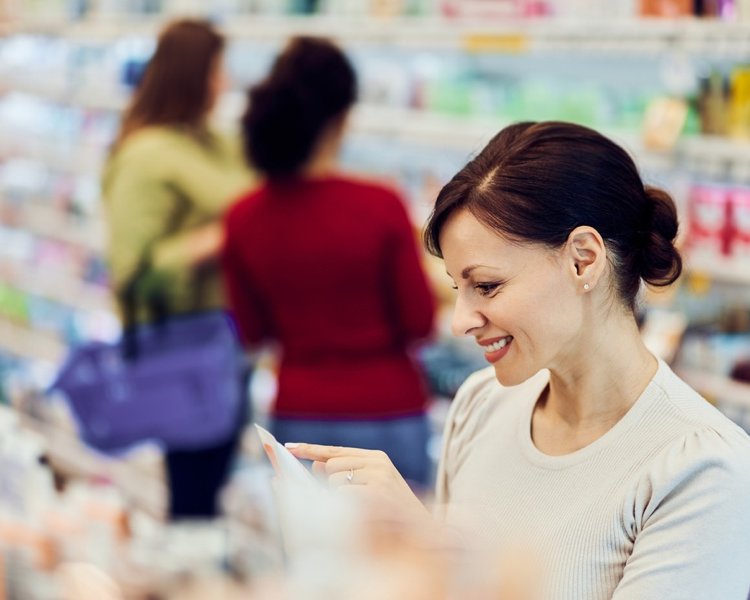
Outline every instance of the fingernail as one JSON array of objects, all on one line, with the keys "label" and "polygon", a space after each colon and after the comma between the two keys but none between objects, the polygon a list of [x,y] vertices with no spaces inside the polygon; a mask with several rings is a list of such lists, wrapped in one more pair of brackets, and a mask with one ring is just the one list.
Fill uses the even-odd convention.
[{"label": "fingernail", "polygon": [[287,448],[289,449],[293,449],[296,448],[301,445],[298,443],[292,442],[288,442],[283,445]]}]

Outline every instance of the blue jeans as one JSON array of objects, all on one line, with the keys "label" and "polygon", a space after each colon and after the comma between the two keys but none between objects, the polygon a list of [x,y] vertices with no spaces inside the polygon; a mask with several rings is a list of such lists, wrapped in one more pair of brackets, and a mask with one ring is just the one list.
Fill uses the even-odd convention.
[{"label": "blue jeans", "polygon": [[271,431],[279,442],[304,442],[318,444],[382,450],[386,453],[404,478],[417,487],[425,488],[432,484],[432,467],[427,451],[427,446],[430,434],[430,426],[426,414],[413,416],[378,420],[313,420],[282,418],[272,418],[270,425]]}]

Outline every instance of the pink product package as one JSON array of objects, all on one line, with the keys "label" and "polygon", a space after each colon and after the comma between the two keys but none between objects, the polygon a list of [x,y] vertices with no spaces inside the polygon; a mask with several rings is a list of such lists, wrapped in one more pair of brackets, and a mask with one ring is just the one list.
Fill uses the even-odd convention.
[{"label": "pink product package", "polygon": [[687,244],[691,254],[697,258],[710,259],[726,257],[731,253],[731,232],[729,195],[727,190],[721,186],[709,185],[697,185],[691,190],[689,205],[689,215]]},{"label": "pink product package", "polygon": [[731,191],[730,197],[732,241],[731,244],[731,252],[734,260],[742,262],[746,264],[750,267],[750,188],[737,188]]}]

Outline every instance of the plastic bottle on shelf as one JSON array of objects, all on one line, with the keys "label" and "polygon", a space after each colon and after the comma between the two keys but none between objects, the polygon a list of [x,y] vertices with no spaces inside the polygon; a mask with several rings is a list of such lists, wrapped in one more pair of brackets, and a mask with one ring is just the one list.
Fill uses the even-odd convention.
[{"label": "plastic bottle on shelf", "polygon": [[750,67],[744,66],[736,66],[732,71],[730,78],[730,90],[728,131],[730,136],[739,139],[746,140],[750,139]]}]

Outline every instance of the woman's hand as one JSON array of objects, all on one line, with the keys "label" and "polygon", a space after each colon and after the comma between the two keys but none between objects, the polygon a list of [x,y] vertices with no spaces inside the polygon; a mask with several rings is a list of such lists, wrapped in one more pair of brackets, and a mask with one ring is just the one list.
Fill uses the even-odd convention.
[{"label": "woman's hand", "polygon": [[225,235],[221,222],[212,222],[166,238],[159,243],[154,256],[154,264],[157,268],[168,270],[180,266],[197,267],[216,260],[223,246]]},{"label": "woman's hand", "polygon": [[321,477],[325,477],[331,486],[347,493],[360,494],[366,499],[376,501],[392,508],[410,518],[423,519],[432,517],[429,512],[412,491],[386,454],[382,451],[301,443],[289,443],[285,445],[296,458],[313,460],[313,472]]}]

